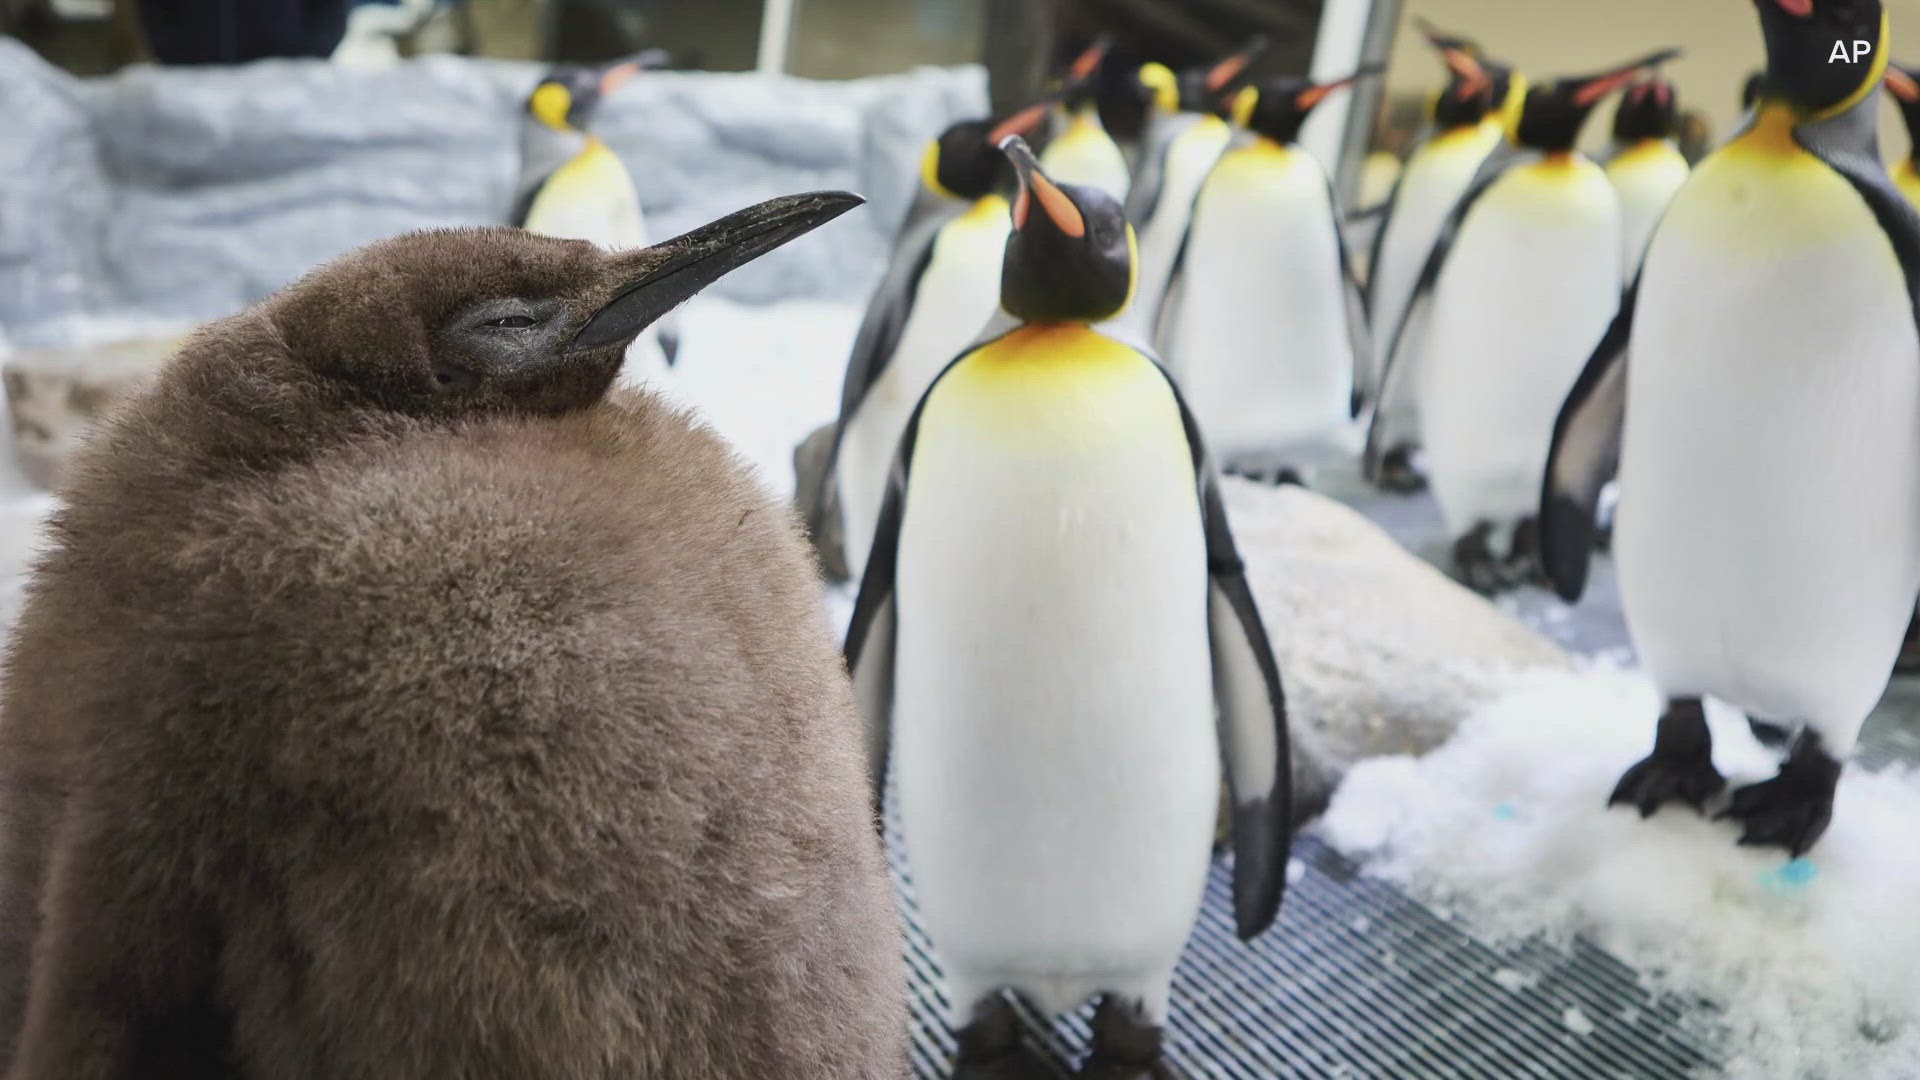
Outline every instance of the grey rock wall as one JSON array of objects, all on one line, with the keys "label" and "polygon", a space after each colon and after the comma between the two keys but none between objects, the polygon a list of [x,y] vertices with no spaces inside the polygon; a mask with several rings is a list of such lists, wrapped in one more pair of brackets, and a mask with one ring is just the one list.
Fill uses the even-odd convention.
[{"label": "grey rock wall", "polygon": [[[70,78],[12,39],[0,39],[0,101],[8,105],[0,146],[0,335],[18,347],[62,347],[99,319],[199,322],[241,308],[337,254],[374,239],[419,227],[504,223],[512,203],[521,101],[539,76],[537,65],[436,56],[380,71],[352,71],[313,61],[271,61],[218,70],[137,67],[97,81]],[[630,166],[655,234],[664,237],[772,195],[818,188],[846,188],[869,196],[870,207],[721,281],[714,291],[746,302],[803,296],[858,298],[883,269],[892,229],[904,214],[923,142],[951,121],[985,111],[985,74],[970,66],[843,82],[739,74],[652,73],[633,80],[605,102],[595,128]]]}]

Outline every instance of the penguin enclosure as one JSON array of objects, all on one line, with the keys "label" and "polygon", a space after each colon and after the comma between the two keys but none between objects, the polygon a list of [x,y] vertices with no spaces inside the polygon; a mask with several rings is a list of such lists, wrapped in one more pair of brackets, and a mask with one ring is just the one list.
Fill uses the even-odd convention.
[{"label": "penguin enclosure", "polygon": [[254,0],[0,0],[0,384],[0,1077],[811,1078],[1920,1080],[1920,137],[1920,0]]}]

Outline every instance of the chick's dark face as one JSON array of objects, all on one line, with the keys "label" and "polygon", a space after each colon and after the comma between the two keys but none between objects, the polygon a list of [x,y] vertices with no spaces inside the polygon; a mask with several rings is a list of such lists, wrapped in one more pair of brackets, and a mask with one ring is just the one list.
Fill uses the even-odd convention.
[{"label": "chick's dark face", "polygon": [[576,353],[568,348],[571,338],[611,296],[616,258],[585,242],[560,240],[508,229],[474,229],[415,233],[376,244],[313,274],[280,297],[273,314],[292,357],[339,388],[348,401],[408,414],[443,415],[495,412],[554,413],[585,406],[602,395],[618,371],[624,344]]},{"label": "chick's dark face", "polygon": [[1820,115],[1847,105],[1878,84],[1885,67],[1884,15],[1880,0],[1756,0],[1766,45],[1767,71],[1763,93],[1782,100],[1804,115]]},{"label": "chick's dark face", "polygon": [[844,192],[819,192],[767,200],[649,248],[607,253],[587,242],[556,239],[507,228],[444,230],[410,234],[371,245],[312,274],[268,302],[267,311],[291,360],[322,378],[346,404],[428,416],[460,416],[490,413],[555,414],[589,406],[603,396],[618,371],[628,344],[658,318],[734,268],[817,227],[864,201]]}]

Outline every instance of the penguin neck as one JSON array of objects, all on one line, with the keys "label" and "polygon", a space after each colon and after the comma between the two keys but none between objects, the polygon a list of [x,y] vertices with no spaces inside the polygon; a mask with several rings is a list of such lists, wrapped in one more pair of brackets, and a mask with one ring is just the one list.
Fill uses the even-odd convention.
[{"label": "penguin neck", "polygon": [[1731,143],[1730,147],[1744,152],[1776,157],[1797,156],[1806,152],[1795,137],[1795,129],[1800,120],[1794,109],[1783,101],[1763,98],[1756,107],[1752,124],[1748,129]]},{"label": "penguin neck", "polygon": [[538,183],[559,167],[599,143],[596,137],[577,129],[556,129],[535,119],[523,125],[521,136],[521,179],[523,187]]}]

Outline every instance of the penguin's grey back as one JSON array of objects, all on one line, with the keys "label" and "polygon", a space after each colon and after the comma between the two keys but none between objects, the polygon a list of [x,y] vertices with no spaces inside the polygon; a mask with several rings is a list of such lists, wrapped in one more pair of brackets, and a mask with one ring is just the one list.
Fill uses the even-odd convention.
[{"label": "penguin's grey back", "polygon": [[[150,918],[123,947],[148,953],[227,1045],[235,1075],[257,1078],[877,1078],[903,1075],[906,1023],[895,911],[872,824],[852,698],[818,601],[814,570],[790,516],[760,492],[719,439],[653,400],[622,397],[565,417],[483,419],[439,425],[399,417],[311,454],[209,465],[170,422],[195,371],[180,364],[96,440],[57,517],[8,661],[1,735],[10,862],[44,873],[32,830],[107,829],[119,849],[114,886]],[[57,895],[48,900],[45,933],[66,918]]]}]

